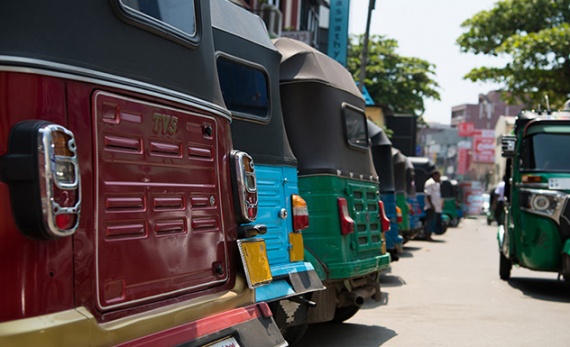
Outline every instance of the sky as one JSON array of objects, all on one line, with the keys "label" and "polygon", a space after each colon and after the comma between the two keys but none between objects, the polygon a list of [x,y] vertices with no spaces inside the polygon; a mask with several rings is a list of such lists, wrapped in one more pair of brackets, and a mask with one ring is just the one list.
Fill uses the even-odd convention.
[{"label": "sky", "polygon": [[[473,82],[462,79],[472,68],[482,66],[504,66],[506,58],[497,58],[461,52],[456,40],[465,30],[460,27],[461,23],[481,11],[492,9],[497,0],[377,0],[372,14],[370,35],[381,35],[397,40],[399,44],[397,51],[399,55],[420,58],[436,65],[436,74],[434,78],[439,84],[441,101],[426,99],[424,117],[429,122],[450,124],[452,106],[464,104],[477,104],[479,94],[501,88],[497,84]],[[369,0],[352,0],[350,6],[349,33],[357,35],[365,32]]]}]

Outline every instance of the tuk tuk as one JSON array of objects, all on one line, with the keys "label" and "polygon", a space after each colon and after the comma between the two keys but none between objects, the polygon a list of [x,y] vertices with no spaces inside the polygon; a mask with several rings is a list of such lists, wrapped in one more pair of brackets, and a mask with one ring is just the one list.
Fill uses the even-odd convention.
[{"label": "tuk tuk", "polygon": [[325,289],[311,263],[304,260],[304,252],[302,232],[308,225],[307,205],[298,193],[297,161],[290,148],[283,121],[279,89],[279,69],[281,56],[265,32],[265,26],[259,17],[225,0],[211,0],[212,19],[218,76],[225,103],[232,113],[231,134],[234,148],[246,152],[252,156],[256,166],[258,202],[258,217],[255,222],[249,224],[253,230],[259,223],[267,227],[263,234],[255,235],[265,240],[270,268],[273,279],[271,283],[255,288],[256,302],[268,302],[275,320],[287,341],[292,344],[302,337],[308,325],[307,311],[312,291]]},{"label": "tuk tuk", "polygon": [[209,1],[170,2],[126,0],[63,0],[52,2],[33,0],[23,2],[9,1],[0,2],[0,211],[0,276],[3,280],[0,301],[0,346],[114,346],[201,345],[282,346],[286,344],[266,303],[255,302],[254,288],[272,281],[264,239],[240,236],[257,217],[258,203],[256,169],[250,154],[232,148],[230,129],[231,115],[224,103],[216,71]]},{"label": "tuk tuk", "polygon": [[398,217],[398,230],[404,241],[406,242],[412,239],[416,236],[416,231],[410,226],[413,225],[410,220],[411,220],[412,207],[408,204],[407,199],[408,186],[406,176],[406,158],[396,147],[391,149],[392,154],[396,201]]},{"label": "tuk tuk", "polygon": [[443,213],[449,220],[449,226],[453,227],[457,227],[460,221],[463,216],[462,208],[460,202],[462,198],[460,192],[459,183],[455,180],[450,179],[446,176],[442,176],[440,186],[441,194],[443,202]]},{"label": "tuk tuk", "polygon": [[385,233],[386,237],[386,247],[391,256],[392,261],[398,260],[398,253],[402,251],[403,239],[399,234],[396,204],[396,196],[394,180],[394,172],[392,158],[392,143],[381,128],[368,119],[368,132],[370,139],[371,149],[375,170],[379,174],[380,184],[380,198],[384,204],[386,215],[390,221],[390,230]]},{"label": "tuk tuk", "polygon": [[379,273],[390,266],[390,255],[386,250],[384,231],[388,231],[390,222],[385,216],[382,202],[379,197],[379,181],[372,160],[364,110],[365,102],[350,73],[336,61],[304,43],[288,38],[279,38],[273,42],[282,55],[280,77],[281,102],[288,139],[294,154],[298,161],[299,191],[307,203],[309,212],[309,227],[303,231],[303,235],[306,253],[305,258],[310,260],[327,289],[313,293],[312,299],[317,305],[309,310],[309,322],[335,321],[340,322],[347,320],[359,310],[365,299],[372,297],[377,301],[381,300]]},{"label": "tuk tuk", "polygon": [[410,228],[413,232],[414,236],[415,235],[421,234],[423,230],[423,225],[420,218],[422,212],[418,201],[415,183],[415,168],[412,163],[408,156],[406,158],[406,173],[405,177],[406,181],[406,201],[408,205],[409,209]]},{"label": "tuk tuk", "polygon": [[511,274],[511,269],[513,264],[532,270],[541,271],[556,272],[566,280],[570,280],[570,206],[568,202],[570,194],[570,158],[567,153],[570,143],[570,108],[562,111],[548,112],[522,111],[517,117],[512,135],[502,136],[502,156],[508,158],[505,183],[505,203],[504,224],[499,226],[498,239],[500,254],[499,274],[501,279],[508,280]]}]

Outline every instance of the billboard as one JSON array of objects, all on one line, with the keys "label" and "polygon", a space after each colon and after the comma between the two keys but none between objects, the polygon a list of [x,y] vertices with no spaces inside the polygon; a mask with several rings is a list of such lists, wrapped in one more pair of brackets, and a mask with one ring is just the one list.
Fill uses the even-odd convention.
[{"label": "billboard", "polygon": [[473,162],[484,163],[494,163],[495,159],[495,137],[485,137],[480,135],[476,135],[472,137],[473,143],[472,149],[473,153]]},{"label": "billboard", "polygon": [[462,122],[458,124],[458,135],[462,137],[468,137],[472,136],[475,129],[474,127],[474,123],[470,122]]}]

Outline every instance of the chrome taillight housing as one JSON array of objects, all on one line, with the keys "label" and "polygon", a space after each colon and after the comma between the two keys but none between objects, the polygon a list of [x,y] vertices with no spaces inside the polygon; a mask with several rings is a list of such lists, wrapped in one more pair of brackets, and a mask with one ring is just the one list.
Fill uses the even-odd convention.
[{"label": "chrome taillight housing", "polygon": [[242,223],[252,222],[256,220],[258,211],[258,195],[255,169],[252,157],[246,153],[241,151],[233,150],[231,153],[232,171],[234,192],[234,201],[238,220]]},{"label": "chrome taillight housing", "polygon": [[300,196],[296,194],[293,194],[292,197],[293,223],[293,231],[300,231],[308,228],[309,224],[309,216],[307,204],[305,200]]},{"label": "chrome taillight housing", "polygon": [[9,140],[9,149],[7,154],[1,158],[1,179],[9,185],[13,213],[16,223],[21,231],[26,235],[34,238],[45,239],[58,238],[73,235],[78,228],[81,206],[81,195],[80,176],[75,139],[73,133],[64,127],[45,121],[31,120],[18,123],[11,130]]}]

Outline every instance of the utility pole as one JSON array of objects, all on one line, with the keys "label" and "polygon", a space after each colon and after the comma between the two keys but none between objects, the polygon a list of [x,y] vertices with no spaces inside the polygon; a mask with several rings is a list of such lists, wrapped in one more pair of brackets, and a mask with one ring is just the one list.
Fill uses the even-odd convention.
[{"label": "utility pole", "polygon": [[369,0],[369,5],[368,9],[367,18],[366,28],[364,36],[363,48],[361,52],[361,67],[359,79],[359,87],[361,94],[364,88],[364,84],[366,73],[365,71],[366,67],[366,63],[368,52],[368,47],[369,35],[371,19],[372,12],[375,7],[375,0]]}]

